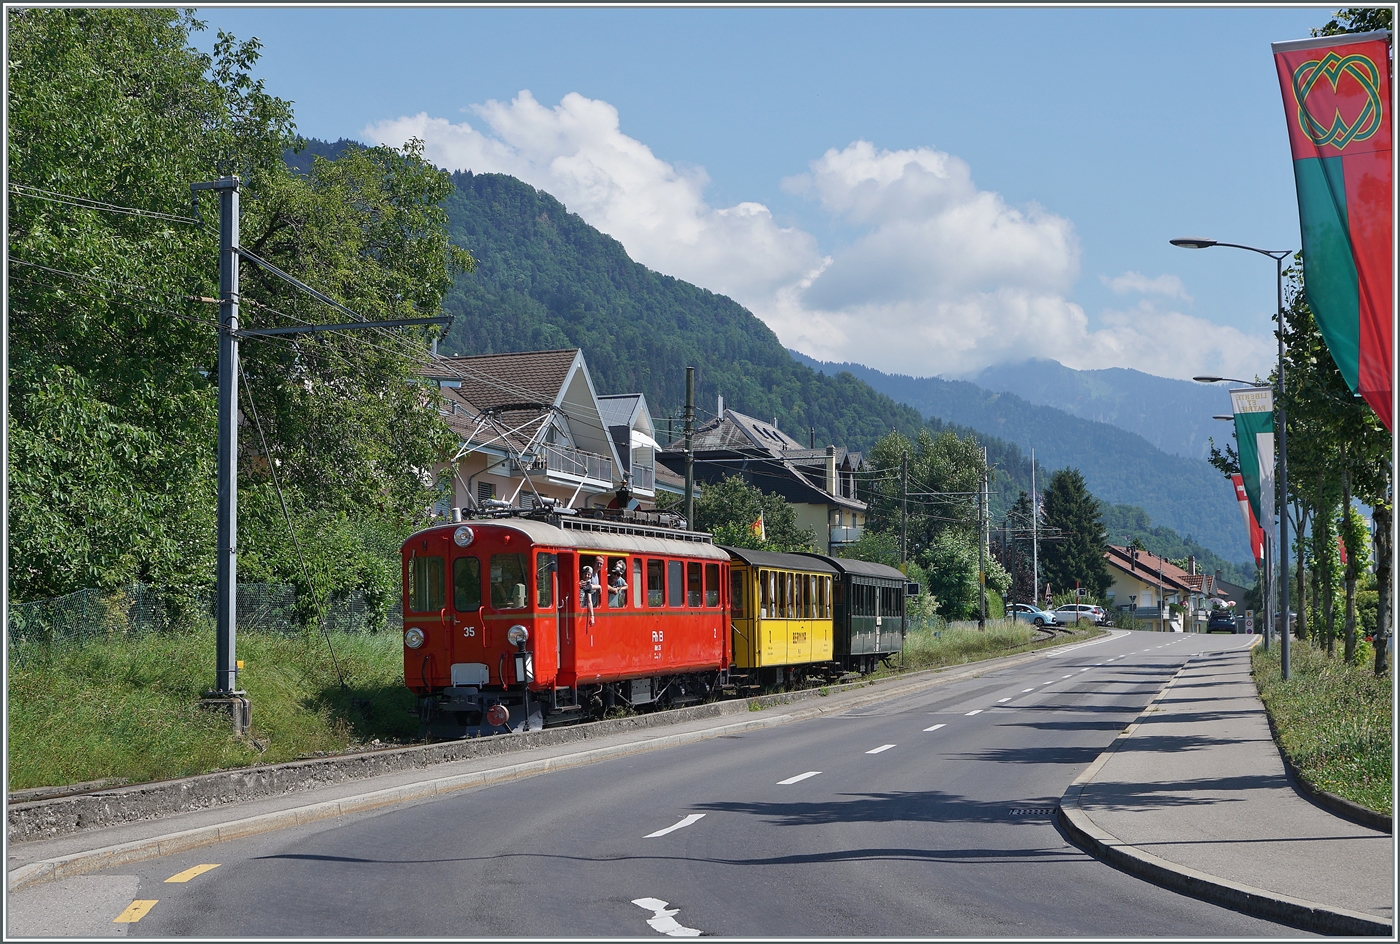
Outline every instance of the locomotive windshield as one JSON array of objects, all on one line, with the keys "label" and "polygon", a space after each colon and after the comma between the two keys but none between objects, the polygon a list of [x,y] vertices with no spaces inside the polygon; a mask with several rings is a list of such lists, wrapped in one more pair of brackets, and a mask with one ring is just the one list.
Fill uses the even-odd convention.
[{"label": "locomotive windshield", "polygon": [[490,566],[491,591],[491,605],[494,610],[515,609],[524,609],[527,604],[527,555],[520,553],[492,554]]},{"label": "locomotive windshield", "polygon": [[415,612],[435,612],[445,608],[445,582],[444,561],[441,556],[416,556],[410,559],[408,566],[409,592],[409,610]]}]

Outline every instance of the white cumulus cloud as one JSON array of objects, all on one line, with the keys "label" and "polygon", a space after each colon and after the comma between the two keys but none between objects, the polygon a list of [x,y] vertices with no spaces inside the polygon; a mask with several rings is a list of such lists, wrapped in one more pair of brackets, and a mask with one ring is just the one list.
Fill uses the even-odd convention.
[{"label": "white cumulus cloud", "polygon": [[702,194],[710,179],[702,169],[683,170],[657,157],[648,146],[621,132],[616,107],[572,92],[552,109],[541,104],[526,90],[509,103],[491,101],[473,108],[486,130],[421,114],[378,123],[364,130],[375,143],[400,145],[413,136],[424,140],[426,158],[447,169],[507,173],[553,195],[590,224],[621,241],[632,258],[656,270],[748,303],[772,295],[820,267],[824,261],[814,238],[801,230],[779,226],[766,206],[748,201],[726,208],[710,207]]},{"label": "white cumulus cloud", "polygon": [[1192,299],[1180,278],[1174,275],[1163,275],[1151,278],[1135,271],[1128,271],[1116,277],[1100,276],[1101,282],[1117,294],[1154,294],[1179,298],[1189,303]]},{"label": "white cumulus cloud", "polygon": [[[921,375],[967,376],[995,363],[1044,356],[1078,368],[1125,366],[1175,378],[1210,372],[1246,376],[1268,367],[1270,336],[1253,336],[1144,301],[1131,310],[1102,312],[1097,328],[1069,296],[1079,276],[1081,250],[1071,221],[1035,205],[1012,206],[994,191],[978,189],[966,161],[932,148],[887,151],[861,140],[811,161],[806,172],[781,181],[787,191],[805,195],[858,233],[852,244],[825,254],[811,233],[778,225],[768,207],[754,201],[718,208],[706,202],[707,173],[667,162],[621,130],[616,107],[572,92],[549,108],[524,90],[511,101],[472,106],[480,127],[419,114],[372,124],[363,134],[377,143],[400,145],[412,136],[424,140],[427,159],[448,169],[511,174],[553,195],[589,223],[619,240],[633,258],[654,269],[730,296],[764,319],[784,344],[821,359],[857,361],[885,371]],[[1103,282],[1114,291],[1190,300],[1179,278],[1128,272]]]}]

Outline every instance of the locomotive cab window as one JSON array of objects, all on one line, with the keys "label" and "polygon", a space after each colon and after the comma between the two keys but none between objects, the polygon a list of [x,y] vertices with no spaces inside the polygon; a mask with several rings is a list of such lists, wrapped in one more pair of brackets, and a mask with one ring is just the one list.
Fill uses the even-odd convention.
[{"label": "locomotive cab window", "polygon": [[446,605],[445,594],[445,576],[444,559],[440,556],[416,556],[411,558],[408,565],[409,595],[408,607],[411,612],[435,612],[443,609]]},{"label": "locomotive cab window", "polygon": [[458,612],[474,612],[481,607],[481,594],[480,561],[476,556],[466,556],[453,559],[453,607]]},{"label": "locomotive cab window", "polygon": [[557,554],[541,552],[536,556],[536,587],[537,607],[542,608],[549,608],[554,606],[554,577],[557,570]]},{"label": "locomotive cab window", "polygon": [[664,590],[665,586],[664,573],[665,561],[652,559],[647,561],[647,606],[652,607],[660,607],[664,605]]},{"label": "locomotive cab window", "polygon": [[623,557],[608,557],[606,565],[606,572],[601,578],[606,590],[607,604],[609,608],[625,608],[627,604],[627,559]]},{"label": "locomotive cab window", "polygon": [[668,607],[683,607],[685,603],[685,583],[684,562],[671,560],[667,562],[667,580],[669,588],[668,601]]},{"label": "locomotive cab window", "polygon": [[717,563],[704,564],[705,607],[718,607],[720,603],[720,569]]},{"label": "locomotive cab window", "polygon": [[697,562],[688,562],[687,567],[687,598],[686,605],[690,607],[700,607],[702,603],[702,565]]},{"label": "locomotive cab window", "polygon": [[527,605],[527,555],[520,553],[492,554],[490,565],[490,588],[492,608],[497,610],[516,609],[524,609]]}]

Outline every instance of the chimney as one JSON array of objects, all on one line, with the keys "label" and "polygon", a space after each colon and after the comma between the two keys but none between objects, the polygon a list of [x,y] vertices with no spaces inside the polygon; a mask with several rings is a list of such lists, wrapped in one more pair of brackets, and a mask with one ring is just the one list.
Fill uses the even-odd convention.
[{"label": "chimney", "polygon": [[1188,557],[1189,569],[1189,574],[1193,576],[1197,575],[1196,566],[1196,560],[1193,554]]},{"label": "chimney", "polygon": [[724,399],[721,393],[718,395],[717,412],[717,417],[723,418],[725,411]]},{"label": "chimney", "polygon": [[837,495],[837,481],[835,449],[834,445],[827,445],[826,450],[826,491],[833,496]]}]

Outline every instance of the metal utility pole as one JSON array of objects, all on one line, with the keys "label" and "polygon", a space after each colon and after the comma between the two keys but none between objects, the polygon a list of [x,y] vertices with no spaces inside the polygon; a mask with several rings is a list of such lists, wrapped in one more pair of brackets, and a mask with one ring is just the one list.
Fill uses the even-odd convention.
[{"label": "metal utility pole", "polygon": [[694,416],[694,367],[686,367],[686,393],[684,423],[684,464],[685,474],[684,497],[684,513],[687,528],[694,528],[693,506],[694,502],[693,436]]},{"label": "metal utility pole", "polygon": [[[216,622],[216,675],[213,689],[204,694],[202,704],[230,713],[235,734],[246,734],[251,722],[251,703],[244,691],[237,688],[238,663],[236,656],[237,592],[237,491],[239,338],[406,325],[444,324],[452,320],[447,317],[370,322],[241,247],[239,235],[240,201],[237,175],[191,185],[191,191],[212,190],[220,195],[219,295],[218,422],[218,497],[215,604]],[[355,323],[244,330],[239,326],[239,256],[245,257],[322,301],[358,319]]]},{"label": "metal utility pole", "polygon": [[987,601],[986,596],[986,548],[987,492],[986,450],[984,446],[983,452],[984,466],[982,482],[978,497],[979,509],[978,531],[979,545],[979,630],[985,630]]},{"label": "metal utility pole", "polygon": [[901,564],[907,563],[907,505],[908,483],[908,454],[907,450],[902,453],[901,464],[901,481],[900,504],[901,519],[900,536],[900,554]]},{"label": "metal utility pole", "polygon": [[1032,519],[1033,567],[1033,584],[1032,605],[1039,606],[1038,536],[1038,523],[1040,504],[1036,484],[1035,462],[1034,449],[1031,449]]}]

